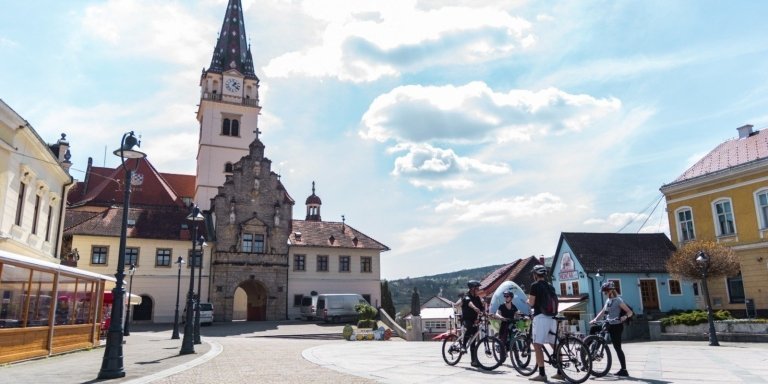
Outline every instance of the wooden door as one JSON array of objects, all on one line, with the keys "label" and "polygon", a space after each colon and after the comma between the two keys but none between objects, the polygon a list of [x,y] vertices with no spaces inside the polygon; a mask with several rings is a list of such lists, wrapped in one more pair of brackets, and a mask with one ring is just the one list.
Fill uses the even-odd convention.
[{"label": "wooden door", "polygon": [[657,288],[655,279],[641,279],[640,282],[640,291],[643,309],[643,312],[654,311],[659,311],[659,301]]}]

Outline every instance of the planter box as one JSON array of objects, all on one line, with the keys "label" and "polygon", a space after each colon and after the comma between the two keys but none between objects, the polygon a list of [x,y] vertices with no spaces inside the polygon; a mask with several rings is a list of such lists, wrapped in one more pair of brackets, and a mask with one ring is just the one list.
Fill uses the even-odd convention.
[{"label": "planter box", "polygon": [[[715,328],[717,333],[733,333],[756,334],[768,334],[768,323],[757,323],[735,322],[715,322]],[[676,325],[664,327],[664,333],[682,333],[686,334],[709,333],[709,325],[705,323],[692,326],[684,325]]]}]

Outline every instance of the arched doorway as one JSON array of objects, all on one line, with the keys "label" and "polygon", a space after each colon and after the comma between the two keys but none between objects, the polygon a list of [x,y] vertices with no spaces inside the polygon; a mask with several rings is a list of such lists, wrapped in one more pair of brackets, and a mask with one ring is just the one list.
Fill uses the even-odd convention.
[{"label": "arched doorway", "polygon": [[150,296],[146,295],[141,295],[142,299],[142,303],[133,307],[132,319],[133,321],[152,320],[153,302]]},{"label": "arched doorway", "polygon": [[254,280],[250,280],[240,284],[237,288],[235,292],[233,310],[233,320],[262,321],[266,320],[267,298],[267,291],[263,284]]}]

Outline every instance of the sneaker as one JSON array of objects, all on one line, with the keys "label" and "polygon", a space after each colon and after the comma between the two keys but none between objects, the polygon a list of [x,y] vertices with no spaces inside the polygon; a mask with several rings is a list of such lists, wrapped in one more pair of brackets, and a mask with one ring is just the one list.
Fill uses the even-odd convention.
[{"label": "sneaker", "polygon": [[615,373],[615,376],[629,376],[629,375],[626,369],[621,369]]},{"label": "sneaker", "polygon": [[460,349],[460,352],[463,353],[467,353],[467,352],[466,348],[462,346]]},{"label": "sneaker", "polygon": [[547,380],[546,376],[542,375],[540,375],[533,377],[529,378],[529,381],[543,382],[547,382]]},{"label": "sneaker", "polygon": [[559,373],[557,373],[553,375],[549,378],[556,380],[564,380],[563,376]]},{"label": "sneaker", "polygon": [[472,361],[471,364],[472,367],[480,367],[480,363],[476,361]]}]

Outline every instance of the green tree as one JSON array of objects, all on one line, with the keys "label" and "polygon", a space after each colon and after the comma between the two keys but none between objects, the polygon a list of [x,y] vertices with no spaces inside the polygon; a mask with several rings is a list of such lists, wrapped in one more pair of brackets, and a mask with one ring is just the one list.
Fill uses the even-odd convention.
[{"label": "green tree", "polygon": [[672,254],[666,265],[667,269],[672,275],[690,280],[700,280],[702,276],[700,266],[696,260],[699,252],[704,252],[709,258],[709,267],[707,271],[707,275],[708,279],[713,278],[734,276],[739,273],[740,265],[738,259],[733,250],[729,248],[712,241],[694,240],[684,244],[684,245]]},{"label": "green tree", "polygon": [[381,306],[384,311],[388,314],[393,317],[395,316],[396,312],[392,297],[389,289],[389,285],[387,280],[383,280],[381,283]]}]

